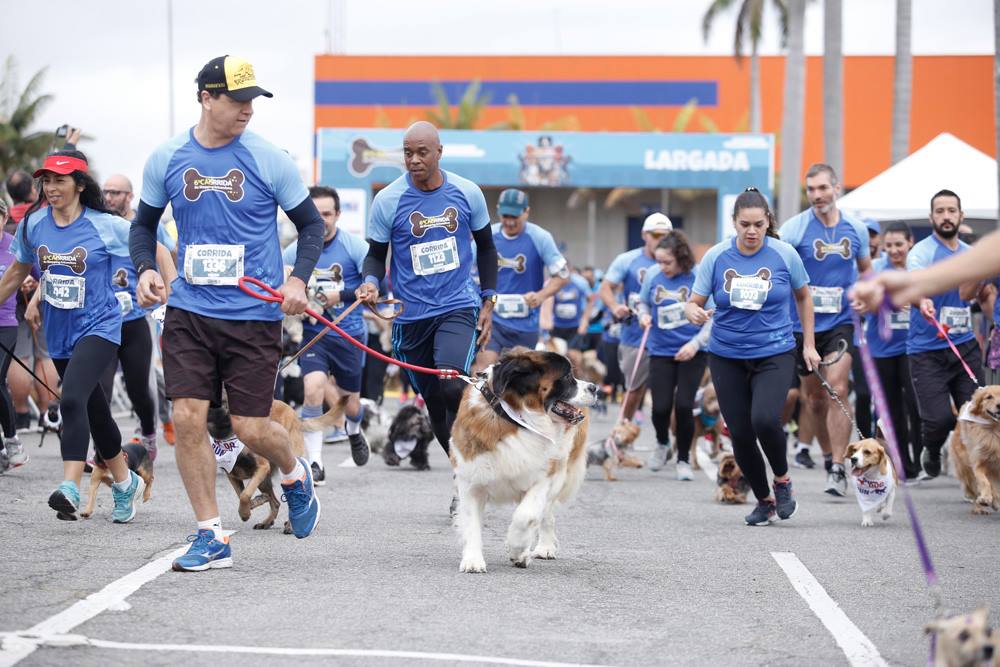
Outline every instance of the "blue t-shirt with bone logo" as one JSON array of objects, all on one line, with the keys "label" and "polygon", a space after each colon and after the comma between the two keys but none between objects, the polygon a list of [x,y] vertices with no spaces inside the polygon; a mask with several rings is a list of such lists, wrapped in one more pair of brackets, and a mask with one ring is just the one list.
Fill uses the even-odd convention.
[{"label": "blue t-shirt with bone logo", "polygon": [[[970,303],[962,300],[957,288],[932,297],[937,320],[947,328],[949,340],[957,346],[974,339],[975,335],[972,326]],[[906,264],[908,272],[925,268],[969,249],[969,245],[959,240],[957,249],[953,251],[945,245],[933,233],[914,245],[908,254]],[[947,340],[938,337],[939,333],[936,327],[922,316],[916,306],[911,308],[906,351],[909,355],[947,348],[949,345]]]},{"label": "blue t-shirt with bone logo", "polygon": [[713,298],[715,303],[710,343],[711,352],[720,356],[737,359],[753,359],[771,356],[792,350],[795,346],[790,309],[794,307],[792,291],[808,284],[809,278],[799,254],[788,243],[766,236],[764,246],[753,255],[745,255],[738,249],[735,236],[712,247],[703,258],[697,269],[693,290],[695,294]]},{"label": "blue t-shirt with bone logo", "polygon": [[[622,285],[621,294],[624,301],[634,313],[640,301],[640,290],[648,272],[658,270],[654,259],[645,253],[645,247],[640,247],[628,251],[617,256],[606,272],[605,277],[612,285]],[[644,334],[639,324],[639,317],[633,315],[622,323],[621,330],[621,344],[633,347],[638,347]]]},{"label": "blue t-shirt with bone logo", "polygon": [[277,207],[288,211],[301,204],[309,195],[293,161],[287,154],[250,131],[246,131],[226,145],[215,148],[202,147],[196,140],[192,129],[175,137],[158,147],[147,161],[144,172],[141,201],[158,208],[171,203],[178,234],[178,277],[173,283],[168,305],[212,318],[269,321],[281,320],[283,316],[278,304],[265,302],[245,294],[238,286],[238,280],[245,275],[256,278],[276,289],[284,282],[284,270],[277,230]]},{"label": "blue t-shirt with bone logo", "polygon": [[522,294],[541,290],[545,282],[545,268],[551,274],[556,274],[566,267],[566,260],[559,251],[551,234],[534,223],[526,222],[523,231],[516,237],[510,238],[502,231],[502,223],[492,225],[493,237],[498,256],[497,301],[493,314],[494,322],[499,322],[505,327],[520,332],[539,332],[539,308],[529,308]]},{"label": "blue t-shirt with bone logo", "polygon": [[[554,295],[553,314],[553,327],[564,329],[577,328],[583,315],[592,290],[587,280],[577,273],[572,273],[567,284]],[[592,310],[592,315],[597,312],[597,303]]]},{"label": "blue t-shirt with bone logo", "polygon": [[418,321],[462,308],[479,308],[481,304],[479,289],[471,278],[470,271],[476,259],[472,250],[472,232],[488,226],[489,219],[484,196],[477,185],[451,172],[440,170],[445,179],[441,186],[427,193],[413,186],[409,174],[403,174],[375,196],[366,236],[372,241],[391,244],[391,273],[395,296],[404,302],[405,309],[396,321],[402,323]]},{"label": "blue t-shirt with bone logo", "polygon": [[640,292],[640,303],[645,305],[652,318],[652,326],[647,342],[647,348],[650,355],[674,357],[680,349],[700,332],[701,328],[690,324],[684,313],[684,306],[690,297],[695,279],[695,273],[691,271],[669,277],[656,267],[648,271]]},{"label": "blue t-shirt with bone logo", "polygon": [[69,358],[78,340],[91,334],[119,345],[122,320],[119,303],[112,288],[112,261],[114,257],[128,259],[129,222],[117,216],[85,208],[78,219],[63,228],[56,224],[50,207],[35,212],[18,227],[10,251],[20,263],[35,264],[40,273],[41,306],[47,345],[51,356],[57,359]]}]

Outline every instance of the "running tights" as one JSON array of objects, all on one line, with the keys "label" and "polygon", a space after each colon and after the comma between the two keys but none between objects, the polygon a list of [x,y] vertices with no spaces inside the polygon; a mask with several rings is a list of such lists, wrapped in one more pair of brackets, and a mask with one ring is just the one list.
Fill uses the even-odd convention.
[{"label": "running tights", "polygon": [[758,500],[766,499],[770,494],[765,464],[757,444],[758,440],[776,478],[787,474],[786,437],[781,425],[781,413],[795,374],[795,351],[763,358],[742,360],[709,354],[709,366],[723,416],[731,436],[735,458]]},{"label": "running tights", "polygon": [[906,353],[897,356],[875,359],[878,375],[888,402],[889,413],[898,441],[901,446],[906,478],[915,479],[921,469],[920,458],[922,450],[922,438],[920,417],[910,376],[909,361]]},{"label": "running tights", "polygon": [[659,444],[667,444],[669,440],[669,431],[672,411],[676,410],[676,437],[678,456],[678,461],[688,462],[695,428],[693,412],[695,397],[707,364],[706,353],[699,352],[691,360],[679,362],[668,356],[650,356],[649,385],[652,397],[652,420],[656,433],[656,439]]},{"label": "running tights", "polygon": [[[0,423],[4,437],[11,438],[16,435],[15,418],[15,411],[7,383],[8,371],[12,360],[9,354],[0,350]],[[14,351],[16,343],[18,327],[16,325],[0,327],[0,340],[7,349]]]},{"label": "running tights", "polygon": [[60,408],[64,426],[61,442],[62,457],[64,461],[85,461],[91,435],[94,440],[96,449],[104,460],[109,460],[121,453],[121,434],[113,417],[105,394],[99,385],[102,374],[117,354],[118,345],[97,336],[85,336],[76,343],[70,358],[52,359],[62,381]]},{"label": "running tights", "polygon": [[152,340],[149,326],[145,318],[139,318],[123,323],[121,334],[121,343],[116,357],[111,360],[103,374],[101,384],[109,403],[112,395],[114,378],[120,360],[127,395],[139,420],[142,435],[156,434],[156,411],[151,389],[150,376],[152,357]]}]

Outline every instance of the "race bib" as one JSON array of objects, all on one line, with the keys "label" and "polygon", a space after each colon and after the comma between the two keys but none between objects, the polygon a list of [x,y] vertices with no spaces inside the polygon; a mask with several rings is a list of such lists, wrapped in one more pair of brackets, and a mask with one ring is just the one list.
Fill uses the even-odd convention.
[{"label": "race bib", "polygon": [[212,439],[212,445],[214,454],[217,462],[217,466],[226,472],[230,473],[245,445],[235,435],[229,438],[221,440]]},{"label": "race bib", "polygon": [[450,236],[444,239],[415,244],[410,247],[413,271],[417,275],[426,276],[451,271],[459,268],[460,263],[455,236]]},{"label": "race bib", "polygon": [[684,304],[680,303],[673,303],[673,304],[657,307],[657,328],[669,330],[683,326],[688,323],[684,313]]},{"label": "race bib", "polygon": [[908,330],[910,322],[910,308],[907,307],[898,311],[893,311],[890,315],[889,322],[891,330]]},{"label": "race bib", "polygon": [[525,299],[522,295],[510,294],[498,295],[494,311],[499,317],[506,318],[521,318],[526,317],[530,314],[530,310]]},{"label": "race bib", "polygon": [[840,287],[810,286],[815,313],[832,314],[841,313],[844,288]]},{"label": "race bib", "polygon": [[640,302],[640,292],[635,292],[628,295],[626,302],[628,306],[631,310],[636,311]]},{"label": "race bib", "polygon": [[570,302],[568,303],[556,303],[554,311],[557,318],[565,320],[575,319],[577,317],[578,309],[576,302]]},{"label": "race bib", "polygon": [[85,276],[62,276],[50,274],[46,271],[42,277],[43,298],[47,303],[56,308],[69,310],[83,307],[85,300]]},{"label": "race bib", "polygon": [[238,285],[239,279],[244,276],[244,263],[245,245],[239,245],[202,244],[204,245],[189,245],[185,251],[184,272],[184,278],[189,284],[198,285]]},{"label": "race bib", "polygon": [[956,335],[968,333],[971,328],[971,312],[969,307],[959,307],[945,306],[941,308],[941,313],[940,321],[942,325],[946,327],[949,335]]},{"label": "race bib", "polygon": [[115,295],[119,303],[122,316],[129,314],[133,309],[133,302],[131,294],[128,292],[116,292]]},{"label": "race bib", "polygon": [[732,279],[730,290],[730,302],[733,307],[748,310],[757,311],[761,309],[766,301],[770,286],[770,281],[754,276],[737,276]]}]

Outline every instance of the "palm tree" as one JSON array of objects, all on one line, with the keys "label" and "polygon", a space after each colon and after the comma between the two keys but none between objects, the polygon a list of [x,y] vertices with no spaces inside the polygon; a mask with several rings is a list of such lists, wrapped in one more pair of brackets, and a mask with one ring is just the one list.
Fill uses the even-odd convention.
[{"label": "palm tree", "polygon": [[[760,72],[758,50],[762,32],[763,18],[766,0],[741,0],[734,36],[734,54],[737,60],[742,62],[745,35],[749,33],[750,51],[750,131],[757,133],[761,132]],[[736,0],[713,0],[703,18],[703,37],[707,41],[713,22],[717,14],[730,8]],[[788,16],[786,0],[771,0],[779,13],[781,28],[782,46],[784,46],[788,31]]]},{"label": "palm tree", "polygon": [[909,153],[910,115],[912,66],[911,47],[911,0],[896,0],[896,49],[894,65],[892,133],[891,146],[891,162],[894,164],[906,157]]},{"label": "palm tree", "polygon": [[5,175],[16,169],[35,169],[49,151],[55,139],[54,132],[29,132],[29,128],[33,125],[43,109],[53,99],[51,94],[38,94],[45,74],[45,67],[35,73],[22,90],[19,85],[16,60],[11,56],[5,61],[0,82],[0,175]]},{"label": "palm tree", "polygon": [[453,117],[451,111],[451,103],[442,85],[438,83],[433,83],[432,88],[436,103],[436,109],[427,112],[427,119],[439,128],[444,129],[473,129],[477,123],[482,111],[489,103],[491,97],[489,93],[480,93],[482,83],[478,80],[473,80],[463,93],[460,99]]},{"label": "palm tree", "polygon": [[801,170],[804,115],[805,76],[804,41],[805,0],[788,0],[789,19],[788,44],[788,54],[786,60],[784,81],[780,187],[778,213],[782,221],[799,211],[801,200],[799,179]]},{"label": "palm tree", "polygon": [[842,0],[824,0],[824,57],[823,61],[824,141],[825,162],[832,166],[837,174],[842,174],[843,164],[843,72],[842,45]]}]

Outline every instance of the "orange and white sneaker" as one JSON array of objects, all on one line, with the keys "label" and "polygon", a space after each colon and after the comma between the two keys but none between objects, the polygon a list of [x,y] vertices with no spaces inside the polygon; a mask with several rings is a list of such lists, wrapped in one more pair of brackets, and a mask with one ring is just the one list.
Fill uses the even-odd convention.
[{"label": "orange and white sneaker", "polygon": [[174,425],[172,421],[167,421],[169,422],[164,423],[162,428],[163,434],[164,439],[169,445],[174,446],[176,442],[176,435]]}]

